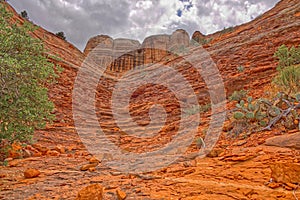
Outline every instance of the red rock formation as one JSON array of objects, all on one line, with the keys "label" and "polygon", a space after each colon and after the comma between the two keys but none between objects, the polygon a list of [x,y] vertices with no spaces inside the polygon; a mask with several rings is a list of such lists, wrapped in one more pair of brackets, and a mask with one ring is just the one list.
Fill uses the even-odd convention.
[{"label": "red rock formation", "polygon": [[188,47],[190,42],[188,33],[184,30],[177,30],[171,35],[156,35],[150,36],[145,39],[141,45],[137,40],[123,39],[113,39],[108,36],[104,35],[95,36],[89,40],[85,49],[84,52],[86,56],[94,50],[92,53],[95,58],[99,57],[98,62],[105,55],[107,62],[103,63],[96,63],[103,67],[108,68],[110,71],[118,73],[119,72],[125,72],[136,67],[157,62],[160,61],[171,53],[168,51],[174,51],[183,47]]},{"label": "red rock formation", "polygon": [[207,37],[200,32],[201,31],[197,31],[195,32],[194,32],[192,36],[192,40],[193,40],[201,44],[202,42],[202,41]]},{"label": "red rock formation", "polygon": [[[122,190],[127,193],[128,198],[137,199],[179,198],[202,199],[294,199],[293,193],[282,189],[276,190],[269,189],[264,185],[272,178],[270,166],[275,161],[293,163],[299,162],[299,152],[291,149],[260,146],[254,146],[264,143],[265,139],[276,134],[272,132],[259,133],[250,136],[242,143],[238,142],[236,148],[232,147],[225,137],[220,138],[220,142],[227,152],[217,153],[218,158],[210,158],[176,164],[156,172],[143,175],[129,175],[119,174],[106,168],[101,165],[101,171],[92,172],[80,172],[78,164],[86,162],[88,153],[83,148],[74,127],[72,111],[72,95],[75,78],[85,56],[72,45],[41,28],[35,31],[34,36],[43,40],[50,54],[58,55],[63,60],[53,62],[61,65],[64,69],[57,83],[49,88],[49,95],[56,105],[57,120],[44,131],[38,131],[36,137],[45,147],[40,150],[38,157],[21,160],[14,160],[9,163],[10,168],[0,167],[0,175],[3,179],[0,185],[0,198],[21,199],[45,199],[54,198],[61,199],[76,198],[77,191],[90,183],[101,183],[107,190],[108,199],[113,199],[114,190],[122,186]],[[251,22],[234,28],[231,32],[219,32],[204,37],[213,40],[203,46],[210,54],[217,65],[224,80],[228,94],[241,88],[250,89],[258,96],[263,93],[262,88],[271,81],[271,77],[276,73],[276,61],[273,57],[273,53],[281,44],[296,45],[300,44],[300,2],[296,0],[282,0],[275,8]],[[150,119],[148,115],[149,109],[153,103],[161,103],[168,115],[166,124],[158,134],[150,139],[139,140],[128,136],[117,127],[112,114],[110,100],[112,89],[116,82],[115,77],[111,76],[104,76],[99,82],[97,94],[97,111],[101,125],[111,139],[125,151],[140,152],[151,149],[155,149],[168,142],[178,129],[179,104],[176,100],[173,93],[163,86],[146,85],[133,92],[130,107],[132,117],[142,128],[149,123]],[[168,54],[162,56],[151,48],[151,39],[148,39],[150,47],[136,53],[146,54],[146,59],[135,54],[130,54],[133,58],[128,59],[121,68],[121,64],[107,70],[110,75],[121,69],[128,70],[127,65],[132,66],[131,60],[139,60],[138,64],[158,61],[169,66],[178,63],[180,59]],[[194,69],[189,64],[177,67],[184,74],[201,100],[209,96],[205,90],[205,85]],[[19,172],[25,169],[28,163],[32,163],[43,172],[43,176],[39,176],[34,182],[25,182]],[[68,148],[67,154],[56,157],[39,157],[50,145],[62,143]],[[113,48],[113,40],[107,36],[107,52],[111,52]],[[13,20],[23,23],[23,20],[13,10],[14,14]],[[245,72],[239,72],[236,68],[242,64],[245,68]],[[90,44],[85,53],[91,51],[94,44]],[[161,37],[159,45],[165,45],[163,37]],[[208,117],[201,121],[201,126],[208,121]],[[283,170],[289,172],[281,166],[275,175]],[[297,170],[290,173],[284,175],[297,174]],[[156,164],[149,161],[149,166]],[[38,188],[48,188],[42,191]],[[186,41],[179,39],[174,39],[178,41]],[[187,53],[193,54],[193,50]]]},{"label": "red rock formation", "polygon": [[98,35],[100,36],[96,36],[92,38],[90,38],[84,50],[84,54],[86,55],[92,51],[99,43],[104,44],[106,44],[108,48],[111,48],[112,50],[113,45],[113,41],[111,37],[106,35]]},{"label": "red rock formation", "polygon": [[[204,46],[216,63],[222,75],[228,94],[230,94],[235,90],[256,88],[257,91],[272,79],[270,79],[276,72],[276,61],[272,55],[281,44],[292,45],[298,45],[300,42],[300,37],[299,2],[295,0],[283,0],[274,8],[253,21],[236,27],[230,32],[225,33],[219,32],[205,37],[214,39],[211,42]],[[49,88],[49,95],[56,105],[56,112],[57,118],[55,126],[73,126],[72,105],[72,94],[73,86],[77,71],[85,56],[77,49],[74,46],[41,28],[39,28],[34,32],[34,36],[43,40],[50,54],[58,55],[63,60],[54,62],[61,65],[64,69],[59,79],[57,84]],[[144,42],[141,46],[142,48],[128,54],[125,60],[122,58],[114,63],[110,69],[113,71],[119,71],[131,69],[138,65],[161,60],[166,55],[166,52],[153,51],[154,47],[170,47],[170,41],[174,40],[187,44],[187,36],[180,38],[176,36],[179,32],[186,34],[181,30],[174,32],[172,36],[163,35],[146,38]],[[116,40],[116,42],[107,36],[100,36],[90,40],[85,50],[86,55],[100,41],[105,39],[108,53],[114,50],[119,50],[118,45],[130,44],[135,47],[139,45],[136,41],[124,40]],[[191,68],[187,73],[189,73],[194,86],[198,90],[199,98],[204,98],[207,92],[203,92],[204,85]],[[8,8],[14,12],[13,21],[17,21],[23,23],[24,19],[20,17],[11,7]],[[240,74],[236,68],[241,65],[245,67],[245,71]],[[170,60],[167,65],[178,62]],[[98,92],[105,91],[107,89],[102,89]],[[104,99],[109,96],[102,95]]]},{"label": "red rock formation", "polygon": [[[226,32],[220,31],[205,37],[207,39],[212,39],[212,41],[204,46],[211,55],[214,61],[216,62],[225,82],[226,88],[229,95],[235,90],[239,90],[243,88],[248,89],[255,88],[258,92],[265,84],[270,83],[272,77],[276,74],[276,70],[275,70],[277,62],[273,55],[279,46],[283,44],[290,46],[300,44],[300,19],[297,15],[300,11],[299,5],[300,5],[299,1],[295,0],[281,0],[274,8],[252,21],[242,25],[234,27],[231,31]],[[240,73],[235,69],[239,66],[244,66],[246,70],[242,73]]]},{"label": "red rock formation", "polygon": [[[261,89],[270,82],[272,77],[276,74],[276,61],[273,56],[274,53],[279,46],[283,44],[289,45],[298,45],[300,42],[300,19],[294,14],[298,12],[300,3],[294,0],[286,0],[279,3],[275,8],[253,21],[243,25],[238,26],[227,32],[222,31],[205,37],[205,39],[213,39],[204,46],[211,56],[218,68],[225,84],[227,95],[229,95],[236,90],[247,89],[252,90],[254,96],[262,93]],[[167,88],[150,85],[141,87],[132,96],[130,107],[131,116],[139,124],[147,125],[150,121],[148,114],[151,106],[155,103],[161,103],[167,111],[168,118],[166,124],[157,135],[149,140],[142,139],[142,140],[128,136],[117,138],[115,136],[125,134],[120,131],[114,131],[117,126],[113,116],[110,99],[112,95],[112,91],[116,81],[109,78],[103,78],[101,82],[109,85],[109,90],[102,89],[99,84],[99,93],[97,93],[97,113],[102,127],[109,133],[113,135],[112,140],[116,143],[123,145],[133,151],[142,151],[138,146],[142,143],[146,143],[143,150],[147,151],[157,146],[168,143],[171,136],[175,134],[178,129],[178,119],[180,111],[178,102]],[[183,59],[175,56],[164,50],[160,52],[160,49],[170,49],[172,40],[179,44],[189,45],[189,38],[185,31],[179,30],[170,36],[166,35],[157,35],[146,38],[142,45],[138,50],[143,56],[136,58],[134,54],[121,56],[118,60],[120,64],[116,65],[118,69],[114,67],[110,69],[114,72],[125,72],[126,70],[135,68],[130,59],[137,60],[142,64],[158,62],[162,65],[175,66]],[[193,66],[188,63],[185,63],[175,68],[184,75],[191,85],[197,95],[199,102],[209,102],[209,94],[206,85]],[[200,56],[195,54],[197,49],[188,48],[187,55]],[[236,69],[240,66],[244,66],[245,70],[241,73]],[[136,127],[129,127],[130,130]],[[130,67],[126,66],[126,63],[130,65]],[[156,69],[152,65],[152,70]],[[127,141],[131,141],[130,145]]]}]

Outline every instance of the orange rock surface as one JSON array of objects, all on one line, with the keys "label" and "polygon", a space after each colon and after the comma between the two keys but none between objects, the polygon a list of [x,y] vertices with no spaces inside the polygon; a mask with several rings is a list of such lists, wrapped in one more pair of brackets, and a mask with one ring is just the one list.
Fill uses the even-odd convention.
[{"label": "orange rock surface", "polygon": [[[197,158],[189,155],[197,151],[197,145],[193,143],[189,149],[185,158],[154,172],[142,174],[132,174],[122,173],[109,168],[101,162],[96,162],[97,166],[88,166],[85,172],[80,170],[92,157],[83,144],[75,128],[72,110],[72,98],[75,78],[87,53],[91,51],[99,40],[108,39],[108,43],[116,41],[107,36],[97,37],[90,40],[84,54],[71,44],[62,40],[53,34],[39,27],[32,35],[41,39],[49,50],[49,54],[58,56],[62,60],[49,59],[55,63],[61,65],[64,69],[56,84],[49,86],[49,96],[55,105],[55,113],[57,117],[54,124],[48,124],[46,129],[36,131],[35,138],[38,143],[27,148],[33,155],[26,158],[10,160],[7,166],[0,166],[0,199],[73,199],[77,198],[88,199],[117,199],[117,191],[125,192],[127,199],[279,199],[295,199],[295,195],[300,199],[300,193],[296,189],[295,184],[298,180],[299,168],[300,152],[296,142],[286,142],[287,145],[278,145],[277,142],[285,139],[269,139],[279,135],[299,134],[299,131],[274,130],[252,134],[246,137],[230,138],[224,131],[221,135],[214,150],[206,158]],[[274,8],[252,21],[227,31],[222,31],[205,36],[194,33],[194,37],[203,38],[210,41],[203,46],[209,53],[216,64],[224,81],[228,97],[234,90],[247,89],[255,97],[265,95],[265,90],[275,74],[277,62],[273,56],[277,48],[283,44],[290,46],[300,44],[300,2],[296,0],[282,0]],[[116,77],[130,69],[137,57],[133,57],[140,52],[133,52],[131,56],[125,56],[124,65],[114,65],[106,71],[107,76],[101,78],[96,94],[96,111],[101,126],[111,140],[123,150],[137,153],[155,149],[169,142],[178,130],[178,126],[180,107],[171,91],[164,87],[150,85],[142,87],[134,92],[130,105],[131,116],[139,125],[147,125],[150,121],[148,113],[153,102],[162,104],[168,116],[165,126],[152,138],[140,139],[128,136],[117,127],[111,109],[112,88],[116,83]],[[190,65],[179,67],[179,71],[186,75],[194,90],[200,103],[209,102],[209,94],[203,81]],[[144,49],[143,60],[137,59],[144,63],[156,61],[169,66],[178,62],[179,58],[166,52],[154,51],[151,46]],[[201,122],[197,136],[202,136],[208,126],[211,114],[207,113],[201,116]],[[24,171],[33,167],[43,172],[42,176],[31,179],[24,179]],[[8,8],[14,12],[13,21],[22,23],[25,21],[10,7]],[[167,41],[171,41],[172,36],[161,36],[158,41]],[[173,40],[185,43],[186,38],[173,36]],[[114,155],[104,154],[103,159],[111,159]],[[237,71],[237,66],[244,66],[245,70],[241,72]],[[152,45],[152,36],[144,41]],[[276,163],[290,163],[289,165],[281,164],[276,166]],[[117,40],[121,47],[124,41]],[[290,179],[291,175],[298,179]]]}]

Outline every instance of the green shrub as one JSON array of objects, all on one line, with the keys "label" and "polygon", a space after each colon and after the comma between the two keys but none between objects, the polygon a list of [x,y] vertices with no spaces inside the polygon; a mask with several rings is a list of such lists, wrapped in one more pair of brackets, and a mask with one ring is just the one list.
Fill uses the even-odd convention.
[{"label": "green shrub", "polygon": [[64,32],[60,31],[61,32],[57,32],[55,35],[64,40],[66,40],[66,37]]},{"label": "green shrub", "polygon": [[244,72],[245,68],[244,66],[238,66],[237,69],[239,73]]},{"label": "green shrub", "polygon": [[199,148],[205,148],[205,143],[202,137],[197,137],[195,140],[195,141],[197,148],[201,149]]},{"label": "green shrub", "polygon": [[300,65],[296,66],[290,66],[280,69],[278,74],[275,78],[274,76],[273,83],[274,83],[283,91],[287,91],[287,94],[294,94],[300,91]]},{"label": "green shrub", "polygon": [[300,45],[298,48],[294,47],[294,46],[289,49],[287,46],[283,45],[281,45],[278,49],[274,54],[274,55],[279,61],[278,65],[278,69],[279,71],[284,68],[287,67],[295,65],[300,64]]},{"label": "green shrub", "polygon": [[11,142],[16,140],[23,141],[30,139],[35,129],[44,127],[47,121],[51,121],[54,117],[51,113],[54,107],[53,103],[49,101],[47,91],[46,85],[54,81],[57,76],[54,69],[54,65],[49,62],[45,56],[46,52],[41,41],[37,39],[32,38],[29,33],[33,31],[33,26],[26,21],[22,26],[15,24],[11,24],[10,18],[11,14],[7,12],[4,4],[0,2],[0,10],[1,14],[0,19],[0,85],[0,141],[7,140]]},{"label": "green shrub", "polygon": [[212,38],[207,39],[203,38],[201,38],[199,42],[202,46],[203,45],[207,44],[211,42]]},{"label": "green shrub", "polygon": [[245,98],[248,92],[249,91],[241,90],[239,91],[234,91],[233,93],[229,98],[230,101],[238,101],[238,102]]},{"label": "green shrub", "polygon": [[297,93],[300,89],[300,47],[296,48],[297,47],[291,47],[290,49],[284,45],[283,45],[278,48],[278,49],[274,54],[274,56],[278,58],[279,61],[277,69],[278,71],[278,75],[273,79],[273,83],[277,85],[281,91],[286,91],[288,95]]},{"label": "green shrub", "polygon": [[211,104],[201,104],[199,105],[195,105],[190,108],[186,110],[185,109],[185,114],[191,116],[189,115],[193,115],[197,113],[203,113],[208,112],[211,108]]},{"label": "green shrub", "polygon": [[29,18],[26,10],[25,10],[21,12],[21,17],[22,17],[28,20]]},{"label": "green shrub", "polygon": [[208,112],[211,108],[211,104],[207,103],[209,104],[200,105],[199,107],[199,111],[200,113],[204,113]]},{"label": "green shrub", "polygon": [[6,161],[3,161],[2,165],[6,167],[9,165],[8,161],[4,160]]},{"label": "green shrub", "polygon": [[234,31],[234,27],[230,26],[232,27],[228,27],[226,28],[225,26],[221,32],[223,34],[227,33],[232,32]]}]

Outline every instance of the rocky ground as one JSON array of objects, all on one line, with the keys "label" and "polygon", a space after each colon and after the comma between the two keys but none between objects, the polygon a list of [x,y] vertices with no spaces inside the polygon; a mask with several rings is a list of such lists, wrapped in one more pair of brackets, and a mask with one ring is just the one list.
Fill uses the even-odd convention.
[{"label": "rocky ground", "polygon": [[[220,141],[215,149],[205,158],[199,158],[178,162],[154,172],[139,174],[125,174],[111,169],[96,160],[85,149],[73,128],[43,130],[35,136],[39,139],[35,145],[23,147],[15,145],[16,152],[25,152],[27,158],[17,159],[8,159],[8,166],[0,166],[0,199],[75,199],[81,189],[93,184],[99,184],[104,187],[104,199],[118,199],[118,193],[122,193],[128,199],[298,199],[300,194],[297,190],[300,179],[300,148],[299,144],[300,138],[300,132],[294,131],[284,134],[276,133],[280,136],[271,136],[266,143],[255,146],[237,139]],[[32,168],[37,169],[41,174],[27,171]],[[227,144],[227,148],[220,148],[223,144]],[[96,193],[93,189],[88,194]],[[256,135],[263,140],[263,136]],[[24,175],[24,171],[30,174]]]}]

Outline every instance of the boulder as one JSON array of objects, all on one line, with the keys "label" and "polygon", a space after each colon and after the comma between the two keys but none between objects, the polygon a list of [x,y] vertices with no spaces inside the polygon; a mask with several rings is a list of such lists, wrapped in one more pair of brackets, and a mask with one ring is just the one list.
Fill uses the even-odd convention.
[{"label": "boulder", "polygon": [[40,175],[40,171],[36,169],[28,168],[30,169],[27,169],[24,173],[24,177],[28,179],[30,178],[34,178],[39,176]]},{"label": "boulder", "polygon": [[270,138],[266,140],[265,145],[270,146],[284,147],[289,148],[300,149],[300,132],[297,132],[297,133],[285,135],[278,136]]},{"label": "boulder", "polygon": [[95,168],[99,163],[100,162],[96,162],[94,163],[86,164],[82,166],[81,166],[80,170],[82,171],[86,171],[90,169],[91,168]]},{"label": "boulder", "polygon": [[79,191],[77,196],[76,200],[102,200],[103,198],[103,189],[102,185],[98,184],[93,184],[86,187]]},{"label": "boulder", "polygon": [[116,192],[117,194],[118,200],[125,200],[127,196],[125,192],[121,190],[117,190]]}]

